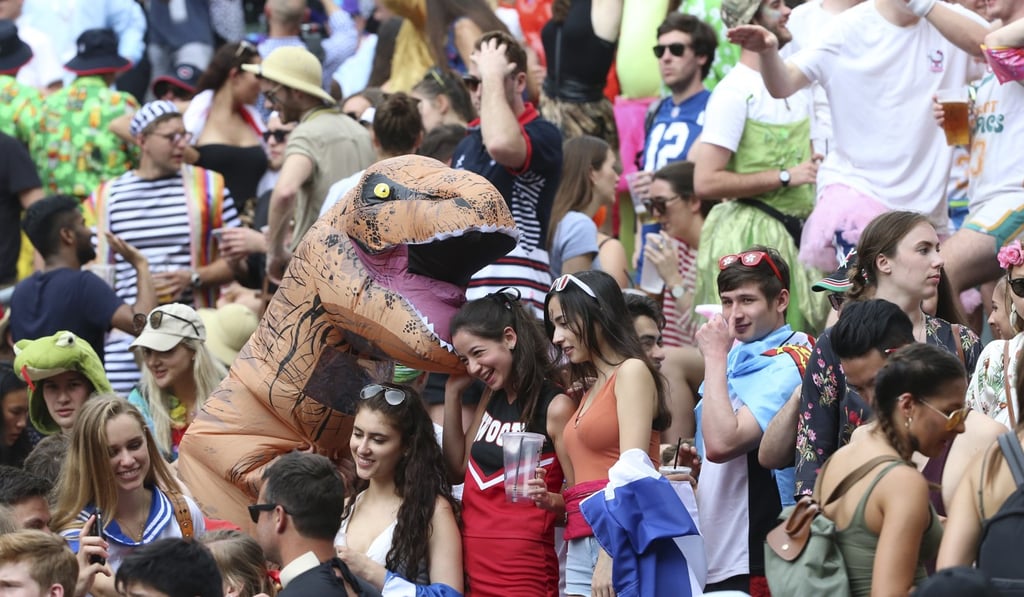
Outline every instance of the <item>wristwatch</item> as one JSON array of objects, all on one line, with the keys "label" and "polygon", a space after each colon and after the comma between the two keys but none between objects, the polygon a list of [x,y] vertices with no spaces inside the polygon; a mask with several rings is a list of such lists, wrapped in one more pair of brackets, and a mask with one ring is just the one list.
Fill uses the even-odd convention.
[{"label": "wristwatch", "polygon": [[202,280],[201,280],[199,272],[193,269],[190,276],[190,283],[193,288],[199,288],[202,284]]},{"label": "wristwatch", "polygon": [[788,170],[781,170],[779,174],[779,179],[781,183],[782,187],[788,187],[791,181],[791,176]]},{"label": "wristwatch", "polygon": [[673,298],[677,300],[683,297],[685,293],[685,289],[682,284],[674,284],[670,289],[670,293]]}]

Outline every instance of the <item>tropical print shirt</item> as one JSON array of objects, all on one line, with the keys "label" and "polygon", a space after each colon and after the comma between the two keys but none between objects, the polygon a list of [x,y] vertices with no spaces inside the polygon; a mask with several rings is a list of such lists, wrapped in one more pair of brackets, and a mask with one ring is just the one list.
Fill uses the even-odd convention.
[{"label": "tropical print shirt", "polygon": [[85,199],[101,181],[117,177],[136,165],[137,148],[109,131],[110,122],[125,114],[132,114],[140,105],[131,94],[110,89],[99,76],[85,76],[77,79],[70,85],[47,97],[40,112],[34,141],[29,145],[46,193],[71,195]]},{"label": "tropical print shirt", "polygon": [[32,87],[19,83],[14,76],[6,75],[0,75],[0,132],[20,140],[27,146],[34,133],[39,110],[42,102],[42,97],[39,91]]}]

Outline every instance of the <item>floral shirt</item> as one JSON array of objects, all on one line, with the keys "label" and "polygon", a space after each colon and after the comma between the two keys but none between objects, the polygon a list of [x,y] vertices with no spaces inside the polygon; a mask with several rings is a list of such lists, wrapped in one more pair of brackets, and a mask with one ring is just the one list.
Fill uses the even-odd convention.
[{"label": "floral shirt", "polygon": [[[811,495],[820,467],[837,450],[848,443],[854,430],[872,417],[872,407],[847,385],[840,361],[830,344],[830,330],[826,330],[819,338],[812,353],[804,378],[796,441],[796,495]],[[942,347],[958,357],[962,351],[965,368],[969,373],[974,371],[981,352],[981,344],[978,336],[966,326],[957,326],[959,334],[954,334],[954,327],[944,320],[925,315],[926,343]]]},{"label": "floral shirt", "polygon": [[40,92],[34,88],[20,83],[11,75],[0,75],[0,132],[20,140],[24,144],[28,146],[32,137],[42,99]]},{"label": "floral shirt", "polygon": [[[1015,406],[1019,404],[1016,393],[1017,375],[1017,364],[1024,351],[1024,334],[1020,334],[1007,341],[996,340],[989,343],[982,352],[967,391],[966,400],[971,409],[985,414],[1012,429],[1007,408],[1007,388]],[[1015,409],[1015,421],[1021,421],[1020,414]],[[1005,352],[1006,361],[1004,364],[1004,349],[1008,346],[1009,350]]]},{"label": "floral shirt", "polygon": [[87,76],[76,79],[71,85],[52,94],[45,99],[39,115],[35,138],[31,144],[30,149],[46,191],[55,194],[68,194],[84,199],[103,181],[117,177],[133,167],[136,160],[136,148],[109,131],[110,122],[125,114],[132,114],[138,107],[138,102],[130,94],[110,89],[99,76]]}]

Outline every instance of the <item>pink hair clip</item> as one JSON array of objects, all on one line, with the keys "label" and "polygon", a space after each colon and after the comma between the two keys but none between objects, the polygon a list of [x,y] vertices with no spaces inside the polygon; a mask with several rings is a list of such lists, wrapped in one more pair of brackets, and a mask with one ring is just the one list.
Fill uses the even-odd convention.
[{"label": "pink hair clip", "polygon": [[1000,267],[1007,270],[1012,267],[1024,264],[1024,249],[1021,244],[1021,240],[1015,240],[999,249],[997,257]]}]

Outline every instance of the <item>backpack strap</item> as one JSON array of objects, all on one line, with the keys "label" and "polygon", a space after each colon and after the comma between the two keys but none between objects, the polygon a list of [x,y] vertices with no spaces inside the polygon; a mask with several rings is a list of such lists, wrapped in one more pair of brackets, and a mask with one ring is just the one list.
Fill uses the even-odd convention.
[{"label": "backpack strap", "polygon": [[187,501],[182,493],[176,490],[165,490],[164,493],[172,503],[174,514],[182,534],[184,540],[189,542],[193,539],[194,528],[190,509],[188,505]]},{"label": "backpack strap", "polygon": [[824,503],[823,507],[832,503],[844,495],[856,482],[860,480],[876,467],[881,464],[901,460],[893,456],[879,456],[866,462],[846,476],[835,488]]},{"label": "backpack strap", "polygon": [[1009,427],[1013,430],[1016,426],[1016,420],[1013,403],[1014,401],[1011,392],[1011,384],[1009,380],[1009,371],[1010,361],[1009,354],[1011,341],[1007,339],[1004,343],[1002,362],[1003,368],[1003,381],[1008,415],[1009,417]]},{"label": "backpack strap", "polygon": [[1015,431],[1010,431],[999,436],[998,441],[1000,448],[1013,475],[1015,481],[1018,487],[1024,486],[1024,450],[1022,450],[1020,443]]}]

